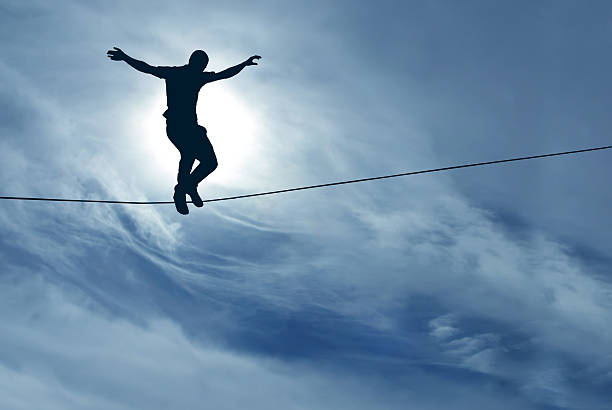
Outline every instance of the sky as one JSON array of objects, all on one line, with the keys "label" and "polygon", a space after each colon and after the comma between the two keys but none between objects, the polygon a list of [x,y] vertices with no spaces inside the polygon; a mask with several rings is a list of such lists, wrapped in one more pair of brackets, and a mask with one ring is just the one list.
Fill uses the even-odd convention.
[{"label": "sky", "polygon": [[[612,400],[612,238],[610,149],[595,152],[207,204],[183,217],[170,205],[147,206],[0,201],[0,409],[391,409],[606,409]],[[220,167],[199,186],[205,199],[454,165],[610,145],[612,93],[612,4],[606,1],[310,1],[31,1],[0,0],[0,195],[153,201],[171,200],[179,155],[165,135],[163,81],[106,58],[106,51],[115,46],[153,65],[183,65],[195,48],[207,50],[210,70],[219,72],[256,54],[263,58],[233,78],[204,86],[197,111],[217,154]]]}]

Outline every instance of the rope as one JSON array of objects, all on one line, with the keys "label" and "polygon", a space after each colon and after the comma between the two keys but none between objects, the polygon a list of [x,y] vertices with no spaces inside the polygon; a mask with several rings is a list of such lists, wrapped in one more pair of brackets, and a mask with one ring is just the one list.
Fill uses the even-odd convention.
[{"label": "rope", "polygon": [[[205,200],[202,202],[214,202],[253,197],[276,194],[311,189],[370,181],[413,175],[437,172],[456,169],[472,167],[526,160],[557,156],[574,154],[594,151],[608,149],[612,148],[612,145],[564,152],[513,158],[508,159],[451,166],[446,167],[402,173],[389,175],[350,180],[306,186],[279,190],[234,196],[210,199]],[[0,196],[0,199],[7,200],[39,201],[58,202],[102,203],[111,204],[129,204],[146,205],[173,204],[173,201],[126,201],[104,200],[78,199],[49,198],[33,197]]]}]

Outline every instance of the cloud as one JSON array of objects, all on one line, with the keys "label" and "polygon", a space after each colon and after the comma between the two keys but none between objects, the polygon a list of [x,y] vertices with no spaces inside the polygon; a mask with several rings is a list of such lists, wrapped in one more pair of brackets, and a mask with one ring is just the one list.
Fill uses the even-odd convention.
[{"label": "cloud", "polygon": [[[289,365],[270,358],[247,356],[226,351],[203,338],[196,343],[186,337],[181,329],[173,322],[160,318],[137,325],[105,313],[85,295],[73,289],[61,288],[51,285],[41,275],[28,279],[11,280],[10,288],[3,278],[2,325],[4,337],[1,342],[3,352],[11,352],[10,356],[4,355],[0,375],[12,388],[3,390],[0,405],[17,409],[43,406],[47,408],[117,408],[190,408],[204,405],[222,409],[247,407],[254,408],[369,408],[383,405],[387,408],[405,408],[406,401],[425,409],[436,408],[437,403],[420,392],[390,390],[373,377],[336,373],[323,373],[306,365]],[[471,396],[455,390],[443,402],[455,398],[459,408],[466,408]],[[492,397],[483,394],[477,400],[492,404]]]},{"label": "cloud", "polygon": [[[532,204],[534,216],[546,218],[560,200],[544,199],[535,193],[552,191],[552,198],[567,198],[565,188],[548,182],[552,176],[574,172],[569,163],[421,176],[211,204],[183,219],[172,208],[3,202],[0,216],[3,320],[1,369],[4,403],[9,408],[39,408],[38,399],[58,408],[114,408],[199,407],[204,401],[214,408],[327,408],[405,408],[407,402],[418,408],[547,408],[602,408],[608,402],[612,363],[609,359],[610,283],[588,263],[592,241],[610,219],[603,215],[557,213],[563,221],[585,220],[582,253],[556,229],[523,216]],[[3,110],[0,179],[7,194],[158,200],[169,195],[175,172],[152,163],[150,144],[165,144],[162,119],[150,113],[163,105],[162,84],[104,59],[104,51],[115,44],[160,64],[177,64],[204,42],[219,67],[232,64],[255,49],[266,50],[261,66],[227,86],[257,120],[257,146],[242,166],[245,176],[230,187],[214,180],[202,187],[208,197],[252,192],[442,166],[464,159],[485,160],[496,151],[482,142],[491,130],[510,123],[487,113],[500,109],[495,78],[482,75],[482,86],[473,82],[472,61],[436,60],[442,56],[460,59],[452,44],[465,44],[468,58],[492,46],[460,29],[466,25],[483,34],[478,13],[461,7],[465,22],[438,5],[370,14],[370,9],[282,6],[203,8],[194,2],[169,7],[165,18],[152,6],[136,2],[118,6],[64,2],[59,9],[12,3],[3,17],[11,31],[1,69]],[[433,33],[431,8],[448,12],[438,17],[454,25],[451,31]],[[598,210],[604,202],[590,193],[573,197],[576,205]],[[495,197],[523,210],[517,216],[504,210]],[[51,52],[33,40],[41,36],[58,46]],[[502,139],[520,148],[532,134],[518,140]],[[527,184],[532,201],[516,193]],[[392,42],[405,36],[408,29],[413,42]],[[393,15],[410,15],[411,26]],[[138,11],[141,18],[136,28],[131,16]],[[598,248],[603,262],[608,252]]]}]

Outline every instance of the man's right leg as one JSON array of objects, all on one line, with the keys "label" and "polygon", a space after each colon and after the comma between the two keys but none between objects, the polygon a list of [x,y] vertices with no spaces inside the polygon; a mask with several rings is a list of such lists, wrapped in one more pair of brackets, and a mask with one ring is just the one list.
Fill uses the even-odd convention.
[{"label": "man's right leg", "polygon": [[177,179],[177,184],[174,189],[174,193],[173,198],[177,211],[182,214],[188,214],[189,212],[186,201],[186,194],[192,184],[190,174],[195,158],[191,153],[187,143],[190,129],[193,128],[189,125],[186,126],[182,121],[172,121],[168,118],[166,126],[166,132],[170,140],[180,152],[181,157],[179,163]]},{"label": "man's right leg", "polygon": [[191,191],[193,183],[190,174],[195,158],[189,155],[186,155],[181,151],[181,158],[179,162],[179,168],[177,178],[177,184],[174,189],[174,194],[173,198],[177,211],[182,214],[188,214],[189,212],[186,201],[185,194]]},{"label": "man's right leg", "polygon": [[186,192],[190,189],[194,182],[191,176],[191,172],[193,165],[195,161],[195,157],[191,153],[187,154],[188,153],[181,152],[181,157],[179,162],[179,166],[177,178],[177,182],[178,184],[175,188],[179,187]]}]

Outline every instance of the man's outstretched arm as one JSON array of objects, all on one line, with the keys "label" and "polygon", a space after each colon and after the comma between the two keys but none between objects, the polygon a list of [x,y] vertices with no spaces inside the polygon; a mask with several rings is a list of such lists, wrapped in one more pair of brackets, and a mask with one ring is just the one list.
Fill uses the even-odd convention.
[{"label": "man's outstretched arm", "polygon": [[129,56],[120,49],[114,46],[114,50],[108,50],[107,55],[111,60],[118,61],[125,61],[129,65],[135,69],[141,72],[154,75],[160,78],[164,78],[162,76],[161,70],[157,67],[152,66],[143,61],[137,60]]},{"label": "man's outstretched arm", "polygon": [[256,59],[260,59],[261,57],[257,55],[251,57],[245,61],[237,65],[224,70],[220,72],[215,74],[213,81],[230,78],[238,74],[244,67],[252,65],[257,65],[257,62],[253,61]]}]

